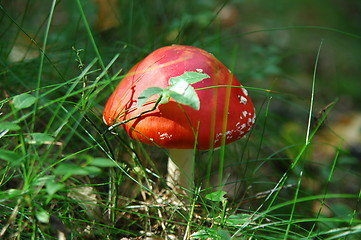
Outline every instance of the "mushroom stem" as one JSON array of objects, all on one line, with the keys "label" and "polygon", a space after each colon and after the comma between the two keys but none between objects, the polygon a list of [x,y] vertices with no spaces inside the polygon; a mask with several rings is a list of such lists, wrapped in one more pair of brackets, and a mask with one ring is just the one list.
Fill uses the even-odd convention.
[{"label": "mushroom stem", "polygon": [[193,158],[194,154],[194,149],[169,149],[168,168],[168,173],[167,180],[170,187],[177,193],[181,194],[185,196],[190,196],[194,186]]}]

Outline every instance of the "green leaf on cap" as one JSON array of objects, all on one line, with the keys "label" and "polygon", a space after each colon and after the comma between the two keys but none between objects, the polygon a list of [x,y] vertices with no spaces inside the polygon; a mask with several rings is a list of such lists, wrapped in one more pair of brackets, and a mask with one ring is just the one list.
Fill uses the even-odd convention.
[{"label": "green leaf on cap", "polygon": [[187,105],[191,107],[196,110],[200,110],[200,101],[195,89],[190,85],[199,82],[209,77],[209,75],[201,72],[195,71],[188,71],[179,76],[171,78],[169,81],[169,94],[175,101],[184,105]]},{"label": "green leaf on cap", "polygon": [[208,74],[200,72],[194,71],[186,71],[188,72],[184,72],[182,75],[175,77],[174,77],[169,80],[169,84],[172,85],[179,81],[185,81],[189,83],[189,84],[193,84],[201,81],[205,79],[210,77]]},{"label": "green leaf on cap", "polygon": [[171,97],[177,102],[181,104],[190,106],[191,107],[196,110],[200,110],[200,101],[196,92],[194,89],[187,81],[179,79],[176,83],[169,88],[169,92]]},{"label": "green leaf on cap", "polygon": [[195,90],[191,85],[192,84],[199,82],[209,77],[209,75],[201,72],[201,70],[198,71],[193,71],[184,72],[181,76],[173,77],[169,79],[169,87],[163,89],[158,87],[151,87],[146,89],[139,95],[137,105],[138,108],[142,107],[151,97],[155,95],[159,95],[159,98],[153,99],[151,100],[157,100],[161,98],[158,104],[164,104],[168,102],[170,97],[171,97],[177,102],[184,105],[190,106],[196,110],[200,110],[200,101],[197,94]]},{"label": "green leaf on cap", "polygon": [[146,89],[139,95],[137,105],[138,109],[139,108],[143,106],[149,98],[153,96],[158,94],[160,95],[163,91],[164,90],[158,87],[151,87]]}]

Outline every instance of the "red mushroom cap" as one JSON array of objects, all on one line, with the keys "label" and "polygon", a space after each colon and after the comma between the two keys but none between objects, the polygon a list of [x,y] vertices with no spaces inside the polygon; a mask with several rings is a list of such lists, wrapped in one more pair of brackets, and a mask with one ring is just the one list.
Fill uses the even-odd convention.
[{"label": "red mushroom cap", "polygon": [[191,46],[173,45],[158,49],[150,54],[144,59],[133,67],[119,84],[114,92],[110,97],[105,107],[103,118],[105,122],[109,126],[137,116],[139,114],[154,107],[155,101],[146,104],[137,109],[137,98],[146,89],[150,87],[169,88],[169,79],[183,74],[190,71],[207,73],[209,77],[199,82],[192,84],[200,100],[200,107],[198,111],[188,106],[177,103],[171,98],[169,102],[160,105],[153,111],[146,113],[135,119],[130,121],[123,125],[129,136],[144,143],[157,145],[166,148],[191,149],[195,147],[202,150],[219,147],[222,143],[223,135],[227,144],[239,139],[248,132],[255,122],[255,110],[246,90],[240,84],[234,75],[217,59],[211,54],[201,49]]}]

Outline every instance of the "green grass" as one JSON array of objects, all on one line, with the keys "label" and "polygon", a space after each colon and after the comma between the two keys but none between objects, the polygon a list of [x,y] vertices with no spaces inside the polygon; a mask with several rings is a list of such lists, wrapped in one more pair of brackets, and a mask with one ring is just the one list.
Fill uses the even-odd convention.
[{"label": "green grass", "polygon": [[[361,198],[359,156],[344,143],[352,140],[334,134],[339,143],[323,142],[319,138],[326,132],[332,132],[332,124],[340,113],[359,112],[359,78],[360,46],[359,24],[353,19],[347,22],[341,20],[353,10],[361,7],[357,1],[351,1],[340,9],[337,5],[325,9],[323,4],[310,3],[312,19],[301,3],[269,4],[258,1],[250,3],[239,1],[231,2],[240,10],[237,24],[226,29],[216,22],[217,8],[229,2],[215,5],[201,1],[186,1],[174,3],[170,1],[121,1],[121,25],[110,32],[100,32],[95,28],[96,8],[93,2],[63,0],[44,2],[36,0],[29,0],[22,4],[0,1],[0,91],[0,236],[5,239],[58,239],[62,233],[69,239],[107,239],[134,238],[146,235],[168,239],[175,235],[180,239],[191,236],[196,239],[361,239],[360,202]],[[173,194],[165,183],[167,151],[132,141],[120,128],[110,133],[102,120],[102,111],[106,100],[129,68],[156,48],[174,43],[194,45],[210,51],[230,68],[248,89],[257,111],[257,122],[253,129],[244,139],[211,152],[196,152],[196,189],[186,208],[167,202],[167,194]],[[34,58],[10,61],[9,56],[21,32],[29,42],[36,42],[35,48],[27,45],[23,51],[33,51],[37,53]],[[334,151],[331,155],[323,155],[325,145]]]}]

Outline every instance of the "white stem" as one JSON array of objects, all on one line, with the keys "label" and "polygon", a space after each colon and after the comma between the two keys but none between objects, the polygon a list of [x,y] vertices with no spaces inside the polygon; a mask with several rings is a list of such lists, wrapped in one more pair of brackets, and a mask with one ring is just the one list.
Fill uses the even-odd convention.
[{"label": "white stem", "polygon": [[190,196],[193,189],[194,182],[193,163],[194,149],[169,149],[168,169],[168,173],[167,180],[170,187],[176,192],[182,194],[186,196]]}]

